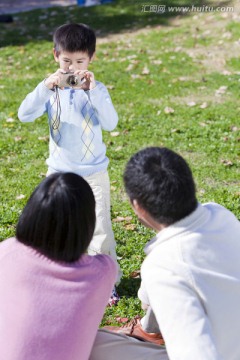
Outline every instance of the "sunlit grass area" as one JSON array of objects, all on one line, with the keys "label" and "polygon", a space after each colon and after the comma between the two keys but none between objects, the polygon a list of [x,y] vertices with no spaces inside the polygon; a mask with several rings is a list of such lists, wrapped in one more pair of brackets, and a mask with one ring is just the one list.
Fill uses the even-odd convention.
[{"label": "sunlit grass area", "polygon": [[[169,147],[183,155],[191,166],[196,180],[199,202],[215,201],[225,206],[240,218],[239,162],[240,146],[240,106],[239,102],[240,46],[240,31],[239,20],[235,12],[166,13],[143,11],[142,5],[153,3],[149,1],[141,2],[118,0],[110,4],[88,8],[73,7],[36,10],[15,15],[13,24],[0,24],[0,58],[1,62],[0,77],[0,162],[1,166],[0,177],[0,240],[14,235],[16,221],[31,192],[46,174],[45,160],[48,154],[48,124],[45,116],[30,124],[21,124],[17,117],[18,107],[26,95],[43,79],[58,68],[52,57],[52,33],[58,25],[68,22],[85,22],[96,30],[98,37],[97,57],[91,67],[97,79],[107,85],[119,117],[118,127],[111,133],[103,133],[110,162],[109,170],[111,181],[112,217],[119,259],[124,275],[118,290],[122,299],[117,307],[107,309],[103,323],[114,323],[117,317],[131,317],[141,311],[139,302],[136,297],[140,279],[135,275],[144,257],[143,247],[154,234],[139,224],[132,211],[123,188],[122,175],[125,164],[131,155],[141,148],[152,145]],[[181,5],[180,1],[175,1],[175,5]]]}]

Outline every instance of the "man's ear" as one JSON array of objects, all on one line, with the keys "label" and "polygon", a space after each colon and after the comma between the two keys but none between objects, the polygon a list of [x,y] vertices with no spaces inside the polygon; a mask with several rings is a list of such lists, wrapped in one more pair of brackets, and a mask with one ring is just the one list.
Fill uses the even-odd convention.
[{"label": "man's ear", "polygon": [[144,217],[146,212],[141,206],[136,199],[133,199],[132,204],[133,209],[135,213],[138,217],[140,219]]},{"label": "man's ear", "polygon": [[59,58],[58,57],[59,55],[55,49],[54,47],[53,50],[53,55],[56,62],[59,62]]}]

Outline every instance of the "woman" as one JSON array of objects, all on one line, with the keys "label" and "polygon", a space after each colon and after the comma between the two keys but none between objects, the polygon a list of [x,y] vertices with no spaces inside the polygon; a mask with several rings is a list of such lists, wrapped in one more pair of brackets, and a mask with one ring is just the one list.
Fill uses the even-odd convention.
[{"label": "woman", "polygon": [[0,245],[0,358],[7,360],[87,360],[100,322],[117,276],[117,270],[114,261],[107,255],[90,256],[85,253],[92,238],[95,225],[95,200],[91,189],[87,182],[78,175],[71,173],[56,173],[44,179],[32,194],[19,219],[16,230],[16,237],[5,240]]}]

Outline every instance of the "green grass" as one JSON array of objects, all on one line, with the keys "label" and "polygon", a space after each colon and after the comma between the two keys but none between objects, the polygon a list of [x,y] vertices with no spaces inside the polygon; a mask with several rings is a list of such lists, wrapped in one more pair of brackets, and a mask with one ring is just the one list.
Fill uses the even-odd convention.
[{"label": "green grass", "polygon": [[[124,276],[119,288],[122,299],[117,307],[107,309],[103,323],[115,323],[118,316],[129,317],[141,312],[139,302],[136,297],[140,279],[131,277],[132,272],[139,269],[144,256],[143,247],[154,233],[139,224],[133,213],[125,195],[122,182],[123,169],[130,156],[140,148],[151,145],[167,146],[183,155],[191,166],[196,180],[199,202],[215,201],[227,207],[240,218],[239,191],[240,115],[239,94],[239,81],[240,63],[237,53],[236,42],[240,36],[239,24],[231,14],[210,13],[191,14],[175,17],[168,13],[162,14],[140,12],[142,4],[152,4],[152,1],[131,1],[117,0],[112,4],[89,8],[70,7],[39,10],[15,15],[13,24],[0,24],[0,58],[1,62],[0,79],[0,129],[0,197],[1,201],[0,218],[0,241],[14,234],[16,221],[30,194],[46,173],[45,160],[48,154],[48,128],[46,117],[37,120],[32,124],[21,124],[17,118],[17,110],[24,97],[44,78],[56,69],[52,54],[51,33],[57,26],[68,21],[86,22],[97,30],[98,44],[96,60],[91,66],[96,78],[107,85],[119,115],[118,136],[104,133],[110,163],[109,170],[112,188],[112,216],[119,260]],[[133,218],[119,223],[115,220],[118,216]],[[174,109],[174,113],[166,113],[166,107]],[[174,1],[178,6],[181,1]]]}]

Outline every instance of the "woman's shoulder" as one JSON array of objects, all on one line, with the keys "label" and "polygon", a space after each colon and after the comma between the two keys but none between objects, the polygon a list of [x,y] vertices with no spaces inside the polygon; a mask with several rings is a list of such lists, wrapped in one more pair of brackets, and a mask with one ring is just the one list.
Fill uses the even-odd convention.
[{"label": "woman's shoulder", "polygon": [[117,275],[117,271],[118,271],[116,262],[113,260],[111,256],[103,254],[97,254],[99,255],[91,256],[92,260],[92,265],[95,267],[96,271],[102,272],[107,277],[109,277],[111,273],[114,280],[115,279]]},{"label": "woman's shoulder", "polygon": [[92,260],[93,261],[100,266],[104,267],[113,268],[116,266],[114,261],[111,256],[103,254],[99,254],[97,255],[91,256]]},{"label": "woman's shoulder", "polygon": [[12,237],[13,238],[9,238],[0,242],[0,257],[4,254],[6,254],[13,251],[17,248],[18,244],[16,238]]}]

